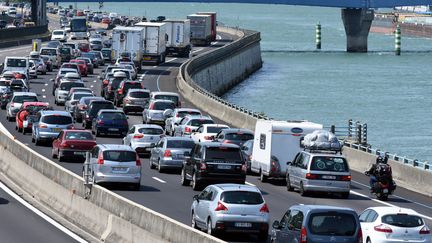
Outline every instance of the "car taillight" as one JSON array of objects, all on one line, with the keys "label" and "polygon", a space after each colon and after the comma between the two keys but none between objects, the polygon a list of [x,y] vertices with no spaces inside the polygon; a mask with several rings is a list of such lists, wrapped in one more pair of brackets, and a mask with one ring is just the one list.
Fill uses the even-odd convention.
[{"label": "car taillight", "polygon": [[122,102],[126,103],[130,103],[130,100],[128,99],[124,99],[124,101]]},{"label": "car taillight", "polygon": [[302,227],[300,237],[300,243],[307,243],[307,231],[305,227]]},{"label": "car taillight", "polygon": [[242,171],[246,173],[247,172],[247,168],[246,164],[243,164],[241,168]]},{"label": "car taillight", "polygon": [[383,224],[381,224],[374,227],[374,229],[375,231],[380,232],[387,233],[391,233],[393,232],[391,228]]},{"label": "car taillight", "polygon": [[200,168],[198,168],[202,171],[203,171],[207,170],[207,166],[206,163],[200,163]]},{"label": "car taillight", "polygon": [[191,133],[191,128],[189,127],[185,127],[185,133]]},{"label": "car taillight", "polygon": [[112,86],[109,85],[108,87],[108,91],[112,91]]},{"label": "car taillight", "polygon": [[37,127],[42,128],[47,128],[47,125],[41,124]]},{"label": "car taillight", "polygon": [[228,209],[223,203],[219,201],[216,208],[215,207],[215,211],[228,211]]},{"label": "car taillight", "polygon": [[307,173],[306,175],[306,179],[318,179],[319,177],[319,175],[315,174]]},{"label": "car taillight", "polygon": [[363,243],[363,238],[361,226],[358,231],[357,237],[358,241],[358,243]]},{"label": "car taillight", "polygon": [[430,234],[430,229],[426,226],[424,226],[419,232],[419,234]]},{"label": "car taillight", "polygon": [[266,203],[261,207],[260,212],[263,213],[269,213],[269,209]]},{"label": "car taillight", "polygon": [[62,148],[66,148],[70,146],[66,143],[68,142],[63,142],[61,143],[60,144],[61,149]]},{"label": "car taillight", "polygon": [[277,171],[279,166],[279,163],[275,161],[271,161],[271,171]]},{"label": "car taillight", "polygon": [[77,106],[79,107],[78,108],[81,110],[84,110],[88,107],[85,105],[81,104]]},{"label": "car taillight", "polygon": [[99,125],[103,125],[104,123],[104,121],[102,120],[98,120],[97,123]]},{"label": "car taillight", "polygon": [[351,175],[346,175],[348,176],[341,176],[340,179],[342,181],[351,181],[352,178]]},{"label": "car taillight", "polygon": [[123,94],[123,90],[121,89],[119,89],[118,92],[118,94]]},{"label": "car taillight", "polygon": [[154,108],[154,103],[152,103],[149,107],[150,110],[153,110]]},{"label": "car taillight", "polygon": [[103,84],[106,85],[109,83],[109,80],[105,80],[107,79],[103,80]]},{"label": "car taillight", "polygon": [[172,157],[172,154],[170,150],[165,150],[164,155],[164,157]]},{"label": "car taillight", "polygon": [[137,153],[136,155],[136,166],[141,166],[141,161]]},{"label": "car taillight", "polygon": [[252,155],[250,155],[248,156],[249,160],[252,160]]},{"label": "car taillight", "polygon": [[176,117],[180,117],[180,114],[178,113],[177,112]]},{"label": "car taillight", "polygon": [[133,139],[140,139],[144,137],[144,134],[135,134],[133,137]]},{"label": "car taillight", "polygon": [[12,102],[10,105],[10,107],[14,107],[14,103]]},{"label": "car taillight", "polygon": [[97,163],[100,164],[104,164],[104,160],[103,155],[101,152],[98,157]]}]

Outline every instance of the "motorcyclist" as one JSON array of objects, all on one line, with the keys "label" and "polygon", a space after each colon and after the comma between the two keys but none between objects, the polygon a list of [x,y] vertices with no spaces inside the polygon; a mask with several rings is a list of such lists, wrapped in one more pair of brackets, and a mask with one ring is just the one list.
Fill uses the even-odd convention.
[{"label": "motorcyclist", "polygon": [[380,165],[381,164],[387,164],[388,160],[388,157],[386,156],[382,157],[381,155],[377,157],[375,163],[371,165],[369,169],[366,172],[365,170],[365,175],[369,176],[370,178],[369,185],[370,183],[370,190],[373,191],[374,184],[379,181],[378,180],[377,177],[379,176],[378,173],[378,168]]}]

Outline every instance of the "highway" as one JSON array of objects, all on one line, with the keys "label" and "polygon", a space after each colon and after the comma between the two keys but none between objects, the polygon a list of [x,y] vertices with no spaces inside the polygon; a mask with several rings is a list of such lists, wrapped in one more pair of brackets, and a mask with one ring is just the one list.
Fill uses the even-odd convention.
[{"label": "highway", "polygon": [[[368,184],[368,177],[353,171],[352,191],[349,199],[341,199],[336,196],[322,195],[315,195],[307,197],[301,197],[298,192],[287,192],[286,187],[277,182],[267,183],[261,183],[256,176],[247,176],[247,182],[260,188],[269,206],[272,221],[279,220],[289,207],[294,204],[320,204],[349,207],[360,213],[367,207],[384,205],[391,206],[412,208],[424,216],[428,225],[432,226],[432,207],[430,198],[414,192],[398,187],[395,195],[390,197],[387,202],[378,201],[369,193]],[[190,226],[190,209],[193,195],[198,194],[189,187],[180,186],[180,176],[177,172],[161,173],[150,169],[148,159],[143,158],[142,178],[140,191],[133,191],[127,188],[119,187],[108,187],[113,191],[129,199],[168,216]],[[188,59],[169,57],[166,63],[157,66],[145,66],[138,78],[143,82],[144,86],[152,91],[176,91],[175,78],[178,72],[178,67]],[[57,109],[64,110],[64,106],[58,107],[54,105],[54,98],[51,94],[51,84],[49,80],[54,77],[54,71],[46,75],[39,75],[37,79],[31,79],[31,90],[39,95],[40,100],[48,102]],[[6,122],[5,111],[0,111],[0,120],[9,131],[21,141],[39,153],[51,159],[51,148],[49,144],[42,146],[36,146],[31,142],[31,134],[23,135],[15,131],[15,122]],[[0,61],[2,62],[5,56],[25,56],[30,52],[30,46],[0,50]],[[94,90],[95,94],[99,94],[100,84],[96,78],[102,69],[95,70],[95,74],[84,78],[86,85]],[[59,160],[53,161],[81,176],[82,161],[57,162]],[[121,138],[102,137],[97,139],[97,143],[121,143]],[[232,236],[228,236],[225,240],[246,242],[257,241],[253,236],[249,238]],[[194,49],[194,54],[198,55],[218,46],[226,40],[211,47],[200,47]],[[129,125],[142,123],[141,115],[129,115]],[[0,232],[2,236],[13,234],[6,230],[9,225],[0,224]],[[182,107],[194,107],[186,101],[182,99]],[[42,240],[38,242],[68,242],[63,240],[52,240],[46,241]],[[5,205],[0,202],[0,210],[13,205]],[[233,38],[220,33],[223,40]],[[30,220],[22,220],[28,223],[37,223]],[[45,235],[56,235],[45,231]],[[16,216],[13,220],[17,221],[20,217]],[[2,219],[5,212],[0,212]],[[10,241],[12,242],[27,242],[25,241]],[[4,197],[0,191],[0,198]],[[372,161],[364,161],[369,164]],[[75,126],[80,128],[81,124]],[[26,217],[35,218],[27,215]]]}]

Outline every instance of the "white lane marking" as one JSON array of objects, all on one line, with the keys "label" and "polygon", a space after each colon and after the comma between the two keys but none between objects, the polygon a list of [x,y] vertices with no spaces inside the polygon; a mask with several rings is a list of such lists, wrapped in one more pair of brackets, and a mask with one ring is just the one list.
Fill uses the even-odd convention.
[{"label": "white lane marking", "polygon": [[257,186],[251,183],[246,181],[245,184],[249,185],[250,186],[255,186],[255,187]]},{"label": "white lane marking", "polygon": [[169,68],[161,73],[161,74],[158,75],[157,82],[157,87],[158,91],[161,91],[159,84],[160,79],[163,73],[164,73],[170,70],[172,67]]},{"label": "white lane marking", "polygon": [[[392,196],[400,199],[405,200],[408,202],[424,207],[429,208],[427,209],[432,209],[432,206],[430,206],[417,202],[413,201],[409,199],[407,199],[403,197],[395,195],[392,195]],[[369,189],[369,185],[364,184],[357,181],[352,180],[353,183],[360,185]]]},{"label": "white lane marking", "polygon": [[77,241],[81,243],[85,243],[88,241],[86,241],[71,231],[40,211],[31,205],[23,199],[16,194],[1,182],[0,183],[0,188],[20,203],[26,207],[46,221],[72,238]]},{"label": "white lane marking", "polygon": [[89,86],[92,88],[95,86],[93,85]]},{"label": "white lane marking", "polygon": [[217,40],[219,40],[223,38],[218,34],[216,37]]},{"label": "white lane marking", "polygon": [[44,92],[47,90],[43,89],[40,91]]},{"label": "white lane marking", "polygon": [[156,177],[152,177],[153,179],[162,183],[166,183],[167,182],[163,180]]},{"label": "white lane marking", "polygon": [[48,86],[48,83],[43,84],[46,86]]},{"label": "white lane marking", "polygon": [[211,42],[211,46],[217,45],[219,43],[217,42]]},{"label": "white lane marking", "polygon": [[167,61],[164,62],[167,63],[168,63],[178,59],[179,58],[173,58]]},{"label": "white lane marking", "polygon": [[199,48],[197,49],[192,51],[193,53],[198,52],[204,49],[205,48]]},{"label": "white lane marking", "polygon": [[41,97],[45,99],[47,97],[44,95]]},{"label": "white lane marking", "polygon": [[96,80],[92,81],[95,83],[98,81]]}]

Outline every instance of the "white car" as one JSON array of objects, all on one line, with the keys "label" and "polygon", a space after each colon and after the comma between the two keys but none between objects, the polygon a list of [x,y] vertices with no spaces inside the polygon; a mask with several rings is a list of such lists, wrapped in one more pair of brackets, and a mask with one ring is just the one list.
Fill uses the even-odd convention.
[{"label": "white car", "polygon": [[56,30],[55,29],[52,33],[51,40],[56,40],[64,42],[67,40],[67,34],[66,30],[60,29]]},{"label": "white car", "polygon": [[366,209],[359,215],[363,236],[363,243],[393,243],[397,242],[424,243],[431,243],[431,234],[430,230],[420,215],[416,211],[407,208],[391,207],[386,207],[371,207]]},{"label": "white car", "polygon": [[57,105],[64,105],[66,101],[66,99],[71,88],[76,87],[84,87],[84,83],[79,81],[75,81],[63,80],[61,82],[60,80],[59,86],[56,88],[54,93],[55,99],[54,103]]},{"label": "white car", "polygon": [[197,131],[192,133],[191,136],[195,143],[200,142],[213,141],[217,133],[219,133],[222,129],[226,129],[230,128],[229,126],[222,124],[202,124],[197,130]]},{"label": "white car", "polygon": [[37,77],[37,64],[35,60],[29,60],[29,77],[34,78],[36,79]]},{"label": "white car", "polygon": [[173,135],[176,127],[182,118],[189,115],[201,115],[201,111],[200,111],[196,109],[188,108],[177,108],[173,110],[173,111],[166,120],[165,123],[165,130],[167,134],[172,135]]},{"label": "white car", "polygon": [[38,101],[37,94],[32,92],[15,92],[14,91],[13,96],[8,104],[7,103],[6,110],[6,119],[9,121],[13,121],[15,118],[16,114],[20,109],[23,103],[26,102],[36,102]]},{"label": "white car", "polygon": [[162,127],[158,125],[144,124],[139,124],[137,125],[133,125],[129,130],[127,134],[123,139],[123,144],[131,146],[133,150],[137,152],[139,155],[146,154],[150,154],[151,150],[159,141],[164,135],[164,131]]}]

